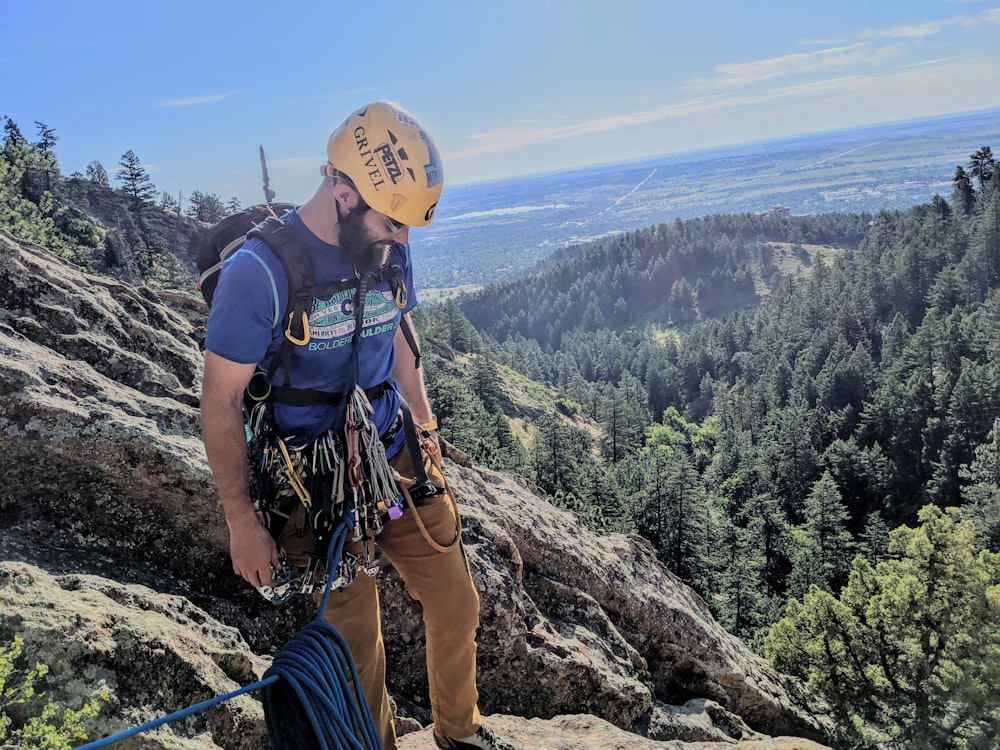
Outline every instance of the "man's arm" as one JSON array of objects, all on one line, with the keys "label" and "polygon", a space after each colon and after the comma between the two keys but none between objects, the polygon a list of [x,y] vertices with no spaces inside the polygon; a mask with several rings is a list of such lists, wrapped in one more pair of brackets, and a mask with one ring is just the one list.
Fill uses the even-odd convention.
[{"label": "man's arm", "polygon": [[[393,377],[399,387],[400,392],[410,408],[414,421],[418,423],[425,423],[431,420],[433,414],[428,399],[423,378],[423,370],[415,366],[415,357],[400,327],[396,331],[394,340],[395,360],[393,371]],[[403,313],[412,330],[416,341],[416,333],[409,319],[409,313]]]},{"label": "man's arm", "polygon": [[254,586],[272,584],[271,566],[277,568],[280,562],[276,545],[268,532],[259,521],[250,498],[246,457],[246,442],[242,408],[243,391],[257,367],[233,362],[206,351],[201,404],[201,421],[204,445],[210,466],[217,485],[230,534],[230,548],[234,571]]}]

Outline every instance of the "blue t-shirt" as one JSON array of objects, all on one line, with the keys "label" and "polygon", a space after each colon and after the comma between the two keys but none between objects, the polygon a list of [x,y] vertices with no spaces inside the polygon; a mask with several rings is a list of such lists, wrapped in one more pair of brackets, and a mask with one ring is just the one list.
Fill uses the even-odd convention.
[{"label": "blue t-shirt", "polygon": [[[207,325],[206,349],[229,361],[266,367],[284,339],[285,317],[288,301],[288,282],[280,260],[261,240],[251,239],[224,262]],[[357,285],[352,285],[323,299],[314,299],[309,317],[310,343],[293,347],[289,366],[293,387],[343,393],[353,379],[352,339],[355,327],[353,304]],[[403,280],[409,293],[402,312],[397,305],[387,280],[372,286],[366,294],[357,384],[368,389],[390,379],[395,361],[394,339],[401,313],[411,310],[416,304],[408,249],[397,242],[390,257],[403,268]],[[353,264],[339,247],[323,242],[304,225],[296,210],[281,218],[305,247],[312,262],[315,284],[322,285],[345,279],[357,280]],[[276,428],[287,437],[315,437],[328,427],[334,407],[274,404]],[[373,401],[373,421],[382,436],[394,424],[399,408],[399,393],[393,388]],[[402,430],[385,452],[392,458],[403,445]],[[275,375],[276,385],[282,385],[284,370],[279,366]]]}]

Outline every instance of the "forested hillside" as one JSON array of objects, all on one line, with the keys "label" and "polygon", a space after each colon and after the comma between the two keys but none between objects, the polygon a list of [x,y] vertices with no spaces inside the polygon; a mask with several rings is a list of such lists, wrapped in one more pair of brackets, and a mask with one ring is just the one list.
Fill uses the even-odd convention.
[{"label": "forested hillside", "polygon": [[[855,553],[884,557],[889,529],[915,522],[917,510],[927,503],[963,507],[978,523],[979,541],[996,549],[1000,538],[1000,428],[1000,198],[987,165],[957,170],[954,195],[912,209],[869,216],[774,217],[730,216],[660,225],[573,252],[550,270],[440,306],[429,321],[430,330],[459,349],[477,353],[471,387],[438,394],[455,432],[487,461],[493,440],[481,427],[498,401],[497,388],[483,383],[484,359],[503,371],[530,376],[552,388],[526,399],[529,456],[520,468],[558,502],[576,509],[601,528],[640,532],[652,540],[672,569],[700,590],[728,627],[754,643],[779,616],[789,596],[801,596],[812,582],[834,591],[844,584]],[[845,248],[812,266],[809,278],[785,278],[771,288],[767,271],[772,246]],[[694,290],[680,306],[677,290],[686,284]],[[727,305],[748,309],[710,318]],[[763,292],[759,307],[747,304]]]},{"label": "forested hillside", "polygon": [[[550,270],[438,306],[424,325],[470,357],[470,365],[437,375],[435,396],[448,434],[479,456],[530,477],[557,503],[575,510],[597,528],[643,534],[670,568],[701,593],[722,623],[828,701],[837,720],[838,747],[992,748],[1000,728],[1000,697],[993,688],[1000,663],[1000,384],[1000,200],[991,148],[983,147],[955,172],[952,195],[906,211],[866,216],[788,217],[726,216],[662,225],[571,252]],[[771,276],[767,270],[775,249],[796,254],[808,273]],[[520,464],[507,431],[494,431],[498,409],[522,432],[528,450]],[[840,252],[816,253],[816,244],[840,247]],[[546,385],[524,390],[525,376]]]},{"label": "forested hillside", "polygon": [[126,150],[111,176],[102,164],[93,160],[84,172],[63,176],[53,149],[59,139],[52,127],[36,121],[37,137],[32,141],[11,118],[4,118],[4,139],[0,148],[0,226],[23,239],[30,240],[83,269],[158,289],[169,288],[193,290],[196,279],[193,249],[204,228],[238,206],[234,200],[224,205],[217,195],[194,190],[184,198],[185,211],[181,214],[179,197],[159,193],[134,151]]},{"label": "forested hillside", "polygon": [[791,269],[808,269],[825,254],[856,246],[867,233],[870,215],[836,214],[785,219],[771,215],[713,216],[655,226],[583,247],[571,248],[553,256],[539,271],[510,282],[491,286],[462,301],[462,311],[477,328],[502,341],[517,335],[533,339],[546,351],[560,350],[563,336],[572,331],[621,330],[632,325],[643,327],[651,323],[679,326],[753,306]]}]

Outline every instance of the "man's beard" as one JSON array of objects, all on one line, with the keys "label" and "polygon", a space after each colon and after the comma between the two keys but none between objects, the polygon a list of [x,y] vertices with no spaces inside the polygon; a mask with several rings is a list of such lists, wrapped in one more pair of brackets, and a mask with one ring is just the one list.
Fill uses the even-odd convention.
[{"label": "man's beard", "polygon": [[367,211],[350,210],[346,215],[342,213],[338,203],[337,208],[339,228],[339,245],[353,262],[357,272],[362,273],[383,266],[387,260],[392,241],[388,240],[371,241],[367,234],[367,230],[364,224],[364,218]]}]

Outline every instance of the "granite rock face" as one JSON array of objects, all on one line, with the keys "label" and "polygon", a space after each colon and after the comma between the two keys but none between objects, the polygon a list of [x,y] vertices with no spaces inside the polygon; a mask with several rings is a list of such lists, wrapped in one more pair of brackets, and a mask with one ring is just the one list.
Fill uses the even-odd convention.
[{"label": "granite rock face", "polygon": [[[305,599],[275,610],[233,574],[228,559],[228,538],[200,441],[198,418],[205,305],[185,293],[156,293],[79,272],[40,249],[0,231],[0,450],[5,458],[0,491],[0,643],[23,633],[32,657],[53,666],[49,693],[73,705],[102,679],[113,693],[95,732],[113,732],[258,680],[272,655],[314,615]],[[481,708],[534,746],[587,748],[624,747],[814,747],[825,735],[823,723],[794,705],[779,675],[713,620],[704,602],[657,561],[651,547],[639,537],[593,535],[571,514],[554,508],[525,481],[478,467],[448,462],[447,472],[463,509],[463,536],[482,603],[479,657]],[[409,728],[428,723],[427,691],[420,610],[390,568],[382,573],[382,601],[392,694]],[[259,704],[250,694],[131,742],[137,747],[268,747]],[[404,738],[401,747],[431,747],[426,728]]]}]

